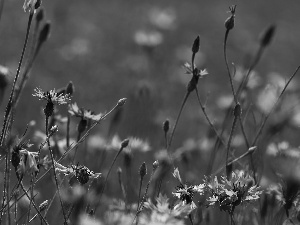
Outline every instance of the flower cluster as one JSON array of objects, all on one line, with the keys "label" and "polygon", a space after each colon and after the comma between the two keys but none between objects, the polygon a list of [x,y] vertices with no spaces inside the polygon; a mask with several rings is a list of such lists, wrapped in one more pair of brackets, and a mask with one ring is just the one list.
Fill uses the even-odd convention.
[{"label": "flower cluster", "polygon": [[217,177],[213,178],[210,182],[207,177],[206,182],[206,189],[211,196],[207,200],[210,206],[218,205],[222,211],[226,211],[231,215],[234,211],[235,207],[239,205],[244,202],[248,202],[259,199],[261,193],[260,188],[256,185],[254,185],[253,178],[248,175],[246,175],[241,171],[236,173],[232,171],[232,175],[230,179],[228,179],[225,177],[221,177],[221,181],[219,182]]},{"label": "flower cluster", "polygon": [[51,101],[53,104],[60,105],[66,104],[70,101],[70,97],[69,94],[59,93],[57,93],[55,89],[51,90],[47,92],[45,92],[40,88],[35,88],[34,91],[35,92],[33,95],[33,96],[38,97],[39,100],[46,100],[47,102]]}]

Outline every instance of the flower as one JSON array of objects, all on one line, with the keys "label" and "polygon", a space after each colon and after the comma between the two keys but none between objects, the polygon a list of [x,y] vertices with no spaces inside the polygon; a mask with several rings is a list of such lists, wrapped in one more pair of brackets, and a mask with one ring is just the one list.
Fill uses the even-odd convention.
[{"label": "flower", "polygon": [[23,7],[23,8],[26,13],[28,9],[29,11],[30,12],[35,12],[35,10],[39,8],[41,4],[41,0],[25,0]]},{"label": "flower", "polygon": [[[209,74],[206,69],[201,70],[197,69],[196,65],[194,65],[194,66],[196,73],[195,75],[199,77],[202,77]],[[186,62],[183,66],[183,67],[186,71],[185,70],[185,74],[192,74],[193,76],[193,71],[192,67],[190,63]]]},{"label": "flower", "polygon": [[175,188],[177,192],[173,192],[173,195],[180,199],[184,204],[189,205],[192,210],[196,208],[196,206],[194,202],[193,201],[194,193],[197,192],[201,195],[204,193],[204,189],[205,185],[204,184],[196,185],[191,185],[183,184],[182,181],[178,168],[176,168],[173,173],[173,175],[180,183],[180,185]]},{"label": "flower", "polygon": [[207,199],[208,203],[208,206],[212,206],[217,205],[219,206],[221,210],[226,211],[231,215],[234,211],[235,207],[239,205],[244,202],[248,202],[253,201],[259,199],[261,193],[260,189],[257,185],[253,185],[253,178],[248,175],[244,175],[246,174],[242,171],[237,172],[232,172],[232,175],[230,179],[228,179],[225,177],[221,177],[221,182],[219,182],[217,176],[209,182],[207,178],[205,182],[207,191],[212,195]]},{"label": "flower", "polygon": [[75,176],[77,180],[78,180],[80,184],[84,184],[88,182],[90,178],[91,179],[98,179],[101,175],[101,173],[95,173],[85,166],[79,165],[73,165],[66,167],[56,162],[55,163],[56,171],[62,173],[67,176],[71,175],[71,177],[73,177]]},{"label": "flower", "polygon": [[34,92],[33,96],[38,97],[39,100],[45,100],[48,102],[52,102],[53,104],[60,105],[66,104],[70,101],[70,97],[69,94],[66,94],[62,93],[58,94],[55,89],[48,91],[50,92],[45,92],[40,88],[36,88],[34,89],[35,93]]},{"label": "flower", "polygon": [[101,119],[103,115],[104,114],[98,113],[100,114],[94,114],[91,110],[87,110],[83,108],[79,108],[77,104],[78,103],[72,103],[74,104],[70,104],[69,107],[68,111],[72,116],[79,117],[84,120],[90,120],[97,121]]}]

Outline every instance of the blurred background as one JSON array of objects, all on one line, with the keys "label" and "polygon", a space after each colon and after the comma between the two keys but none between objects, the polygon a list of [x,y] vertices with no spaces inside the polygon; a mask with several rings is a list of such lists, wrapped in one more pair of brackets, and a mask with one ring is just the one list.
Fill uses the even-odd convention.
[{"label": "blurred background", "polygon": [[[30,79],[24,91],[18,106],[14,127],[16,133],[23,133],[27,124],[34,119],[38,129],[44,130],[43,103],[32,96],[34,88],[39,87],[45,91],[65,87],[71,80],[75,87],[74,101],[80,106],[98,113],[108,112],[120,98],[127,98],[127,102],[123,109],[112,115],[93,132],[88,143],[90,148],[98,148],[116,133],[111,144],[115,149],[123,138],[138,137],[131,146],[132,150],[138,149],[143,154],[135,155],[134,175],[144,159],[150,167],[154,157],[160,159],[166,157],[165,153],[158,151],[165,147],[162,123],[168,118],[173,126],[190,78],[182,67],[183,63],[191,61],[191,45],[198,34],[201,39],[201,46],[195,62],[200,69],[206,68],[209,74],[200,80],[198,86],[201,99],[206,102],[207,112],[218,129],[220,127],[232,99],[223,54],[223,43],[225,31],[224,22],[229,15],[229,6],[236,4],[236,23],[228,38],[228,58],[236,67],[235,85],[237,84],[259,46],[259,35],[271,24],[276,24],[276,33],[272,43],[266,50],[254,71],[248,87],[252,94],[249,98],[253,107],[253,120],[247,128],[249,136],[253,134],[263,115],[269,111],[285,82],[299,64],[300,46],[300,3],[295,0],[209,1],[181,0],[154,0],[150,1],[136,0],[113,0],[109,1],[93,0],[86,1],[70,0],[44,0],[42,5],[46,12],[46,19],[51,21],[51,36],[43,46],[32,69]],[[185,157],[181,157],[185,171],[195,171],[186,176],[186,180],[200,181],[199,171],[204,172],[215,140],[200,109],[196,96],[192,93],[181,116],[173,142],[174,152],[179,155],[190,150],[196,150]],[[299,79],[296,77],[291,86],[293,92],[271,118],[260,146],[272,157],[277,154],[278,149],[290,149],[298,153],[299,139],[298,130],[300,123],[299,90],[297,86]],[[11,72],[10,78],[12,82],[18,64],[24,40],[28,16],[23,10],[23,0],[6,0],[0,26],[0,65],[8,67]],[[105,173],[98,167],[108,168],[114,154],[108,154],[108,160],[99,153],[101,157],[95,158],[93,154],[85,156],[85,160],[92,162],[91,169]],[[235,136],[233,146],[245,150],[243,141],[240,134]],[[1,123],[9,92],[7,90],[0,113]],[[107,194],[118,192],[118,185],[110,185]],[[132,155],[125,153],[124,164],[129,160]],[[290,143],[272,144],[274,140],[279,142],[286,140]],[[71,124],[75,128],[79,120],[73,119]],[[196,166],[188,162],[200,159]],[[76,129],[72,129],[72,137],[76,138]],[[62,114],[66,117],[66,110],[62,109]],[[221,155],[220,162],[225,163]],[[130,190],[130,178],[127,183]],[[148,155],[143,153],[152,150]],[[271,159],[267,157],[260,161]]]},{"label": "blurred background", "polygon": [[[151,1],[130,0],[126,1],[80,1],[76,0],[48,1],[44,0],[42,5],[46,11],[46,18],[51,21],[51,37],[43,47],[32,69],[30,81],[24,91],[15,123],[17,129],[23,129],[29,121],[41,117],[41,103],[31,96],[35,87],[40,87],[44,90],[63,87],[70,81],[74,83],[76,90],[74,99],[80,106],[98,112],[103,112],[111,108],[119,98],[127,97],[128,101],[121,118],[121,122],[117,130],[122,138],[131,135],[149,139],[155,145],[159,143],[163,137],[160,124],[167,118],[174,120],[185,92],[185,87],[190,77],[184,74],[182,64],[191,59],[191,46],[198,33],[201,38],[201,52],[197,55],[196,62],[199,68],[207,68],[209,75],[202,79],[198,86],[204,101],[208,95],[207,107],[213,120],[219,121],[217,99],[231,93],[223,57],[224,20],[229,16],[228,7],[233,4],[237,4],[235,29],[230,33],[228,44],[229,61],[238,66],[243,66],[258,47],[259,34],[270,24],[277,24],[276,35],[272,44],[264,54],[256,70],[261,79],[265,81],[270,73],[277,73],[283,76],[290,75],[299,63],[300,17],[299,13],[300,5],[296,0],[278,1],[271,0],[259,1],[179,1],[175,0]],[[14,75],[23,44],[28,16],[22,9],[23,2],[18,0],[7,0],[5,4],[0,27],[0,64],[8,67]],[[195,137],[201,135],[201,126],[206,123],[194,95],[187,104],[178,127],[175,140],[177,144],[188,137]],[[103,124],[103,133],[108,128]]]}]

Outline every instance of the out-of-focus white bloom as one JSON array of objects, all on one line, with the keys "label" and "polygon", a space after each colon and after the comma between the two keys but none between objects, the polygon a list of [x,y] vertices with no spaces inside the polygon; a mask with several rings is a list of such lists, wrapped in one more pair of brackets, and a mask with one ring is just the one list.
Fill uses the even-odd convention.
[{"label": "out-of-focus white bloom", "polygon": [[163,36],[160,32],[156,31],[152,31],[138,30],[134,35],[134,39],[137,44],[142,46],[149,47],[155,47],[159,45],[163,42]]},{"label": "out-of-focus white bloom", "polygon": [[174,29],[176,25],[175,26],[176,18],[176,14],[174,10],[175,9],[170,8],[164,9],[154,8],[149,11],[149,19],[151,23],[161,29],[165,29],[167,30]]}]

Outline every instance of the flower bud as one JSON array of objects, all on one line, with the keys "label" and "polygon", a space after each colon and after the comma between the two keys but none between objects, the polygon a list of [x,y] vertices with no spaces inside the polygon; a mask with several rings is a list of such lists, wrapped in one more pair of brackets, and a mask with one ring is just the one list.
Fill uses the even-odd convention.
[{"label": "flower bud", "polygon": [[144,161],[140,167],[139,172],[141,178],[142,180],[147,173],[147,169],[146,164]]},{"label": "flower bud", "polygon": [[77,129],[78,133],[82,133],[86,130],[87,126],[87,120],[85,119],[81,119],[78,125]]},{"label": "flower bud", "polygon": [[225,26],[226,30],[230,30],[234,28],[235,21],[234,16],[235,15],[231,15],[231,16],[227,18],[225,22]]},{"label": "flower bud", "polygon": [[39,209],[40,211],[44,211],[48,206],[48,200],[43,201],[39,206]]},{"label": "flower bud", "polygon": [[48,20],[48,23],[47,21],[41,30],[39,36],[38,42],[41,43],[45,42],[48,38],[50,33],[51,24]]},{"label": "flower bud", "polygon": [[169,130],[169,121],[167,118],[163,124],[163,129],[166,134]]},{"label": "flower bud", "polygon": [[41,6],[42,0],[37,0],[34,6],[35,10],[36,10]]},{"label": "flower bud", "polygon": [[44,17],[44,9],[42,8],[37,12],[36,17],[36,22],[38,23],[42,21]]},{"label": "flower bud", "polygon": [[192,48],[192,52],[195,54],[199,51],[200,45],[200,36],[198,35],[194,41]]},{"label": "flower bud", "polygon": [[123,98],[118,101],[117,106],[123,106],[126,102],[127,99],[125,98]]},{"label": "flower bud", "polygon": [[127,147],[129,143],[129,139],[124,139],[126,140],[123,140],[121,144],[121,148],[126,148]]},{"label": "flower bud", "polygon": [[159,167],[159,163],[157,159],[153,164],[153,171],[154,171]]},{"label": "flower bud", "polygon": [[241,104],[237,103],[234,109],[234,117],[238,117],[242,114],[242,110],[240,105]]},{"label": "flower bud", "polygon": [[261,35],[260,38],[260,42],[261,46],[265,47],[270,44],[272,40],[275,33],[276,27],[275,25],[273,25],[269,26]]},{"label": "flower bud", "polygon": [[65,94],[69,94],[67,95],[72,96],[75,90],[74,86],[72,82],[73,81],[70,81],[66,88]]}]

